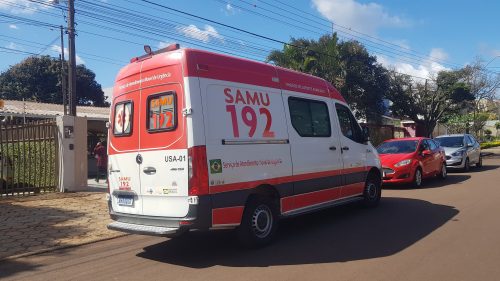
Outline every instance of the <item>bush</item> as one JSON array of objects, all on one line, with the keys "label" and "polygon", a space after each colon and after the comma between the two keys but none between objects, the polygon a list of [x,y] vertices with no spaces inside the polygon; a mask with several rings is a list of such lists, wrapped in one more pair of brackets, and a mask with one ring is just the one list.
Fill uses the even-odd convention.
[{"label": "bush", "polygon": [[489,148],[493,147],[497,147],[500,146],[500,141],[494,141],[490,142],[484,142],[480,144],[482,150],[483,149]]},{"label": "bush", "polygon": [[55,161],[57,155],[54,141],[31,141],[29,142],[24,142],[4,144],[0,147],[0,152],[5,158],[7,164],[11,170],[12,182],[7,184],[12,185],[16,187],[32,187],[43,188],[56,186],[57,182],[57,169]]}]

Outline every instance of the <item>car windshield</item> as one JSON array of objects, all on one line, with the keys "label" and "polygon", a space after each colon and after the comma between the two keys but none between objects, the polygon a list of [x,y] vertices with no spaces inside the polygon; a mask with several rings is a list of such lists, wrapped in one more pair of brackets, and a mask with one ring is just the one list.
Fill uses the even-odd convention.
[{"label": "car windshield", "polygon": [[416,151],[418,143],[418,140],[406,140],[404,141],[393,141],[385,142],[378,146],[377,150],[379,154],[397,154],[410,153]]},{"label": "car windshield", "polygon": [[453,137],[439,137],[435,139],[442,147],[453,147],[458,148],[463,146],[464,145],[463,136],[455,136]]}]

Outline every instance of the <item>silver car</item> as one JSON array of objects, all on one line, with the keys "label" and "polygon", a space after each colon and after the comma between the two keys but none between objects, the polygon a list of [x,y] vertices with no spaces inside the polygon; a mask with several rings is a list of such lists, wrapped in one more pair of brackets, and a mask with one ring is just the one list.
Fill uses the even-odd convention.
[{"label": "silver car", "polygon": [[435,139],[445,151],[446,157],[446,163],[447,167],[452,168],[462,168],[465,172],[469,170],[471,165],[476,165],[476,167],[481,167],[482,165],[481,149],[479,144],[476,139],[472,136],[468,134],[455,134],[451,135],[445,135],[437,137]]}]

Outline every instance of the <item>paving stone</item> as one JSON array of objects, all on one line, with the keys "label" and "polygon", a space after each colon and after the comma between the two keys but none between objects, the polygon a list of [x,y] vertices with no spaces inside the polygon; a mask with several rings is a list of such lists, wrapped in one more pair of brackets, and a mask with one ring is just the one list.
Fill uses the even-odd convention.
[{"label": "paving stone", "polygon": [[106,226],[110,221],[105,193],[87,193],[83,192],[67,194],[62,193],[44,194],[23,198],[11,198],[4,200],[0,200],[0,231],[3,235],[0,245],[0,258],[49,248],[61,245],[75,245],[85,242],[90,242],[122,235],[118,232],[107,230]]}]

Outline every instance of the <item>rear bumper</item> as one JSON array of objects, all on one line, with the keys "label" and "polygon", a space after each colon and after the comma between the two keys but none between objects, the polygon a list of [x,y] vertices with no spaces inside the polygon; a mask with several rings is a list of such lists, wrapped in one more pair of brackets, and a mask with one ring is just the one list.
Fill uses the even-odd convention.
[{"label": "rear bumper", "polygon": [[108,229],[134,234],[158,236],[164,236],[191,229],[208,229],[211,225],[211,211],[209,198],[205,196],[200,196],[197,205],[189,205],[189,209],[187,215],[184,217],[165,217],[138,215],[114,212],[110,201],[108,201],[109,214],[113,222],[108,225]]},{"label": "rear bumper", "polygon": [[144,235],[163,236],[177,233],[181,228],[155,226],[135,224],[117,221],[110,223],[107,227],[108,229],[113,230],[119,231],[127,233]]}]

